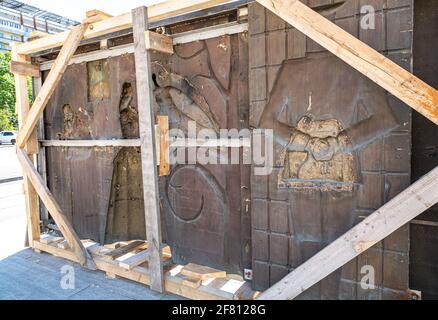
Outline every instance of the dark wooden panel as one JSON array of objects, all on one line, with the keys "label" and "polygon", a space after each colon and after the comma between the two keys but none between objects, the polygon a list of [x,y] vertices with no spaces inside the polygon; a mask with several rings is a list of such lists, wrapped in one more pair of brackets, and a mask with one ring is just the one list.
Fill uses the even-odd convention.
[{"label": "dark wooden panel", "polygon": [[[231,271],[241,273],[243,265],[250,266],[249,254],[250,224],[242,219],[241,185],[249,185],[249,174],[242,175],[242,165],[217,165],[183,164],[173,166],[170,175],[160,179],[160,195],[166,226],[167,239],[172,248],[173,259],[179,263],[194,262],[222,268]],[[247,83],[240,80],[247,78],[247,58],[246,41],[241,40],[240,35],[232,35],[176,46],[174,56],[156,54],[152,60],[153,71],[156,87],[157,114],[169,115],[170,129],[178,128],[187,133],[189,120],[197,123],[197,130],[210,129],[218,133],[220,129],[245,127],[245,123],[240,123],[240,117],[248,114],[247,93]],[[189,149],[186,154],[193,154],[197,149]]]},{"label": "dark wooden panel", "polygon": [[[414,31],[414,74],[434,87],[438,88],[438,65],[436,61],[436,53],[438,49],[438,1],[415,0]],[[411,232],[410,253],[410,286],[414,289],[422,291],[424,299],[438,299],[438,261],[437,257],[438,243],[438,227],[417,225],[412,224],[410,228]],[[438,127],[418,113],[414,113],[412,123],[412,137],[413,141],[412,160],[412,180],[416,181],[438,165]],[[438,222],[438,207],[434,206],[419,217],[418,219]]]},{"label": "dark wooden panel", "polygon": [[[102,61],[73,65],[68,68],[61,82],[50,101],[45,112],[46,135],[47,139],[102,139],[121,138],[123,134],[121,125],[119,108],[125,83],[129,83],[135,88],[135,76],[133,59],[131,55],[127,55]],[[61,205],[71,217],[74,226],[80,237],[93,239],[97,241],[104,242],[106,222],[112,186],[113,162],[119,150],[111,148],[94,148],[90,149],[74,148],[67,149],[59,148],[51,148],[49,152],[48,169],[49,185]],[[136,107],[136,98],[135,93],[129,104]]]},{"label": "dark wooden panel", "polygon": [[[373,83],[292,27],[279,21],[257,4],[250,4],[249,12],[250,86],[250,125],[274,130],[277,143],[274,150],[275,169],[268,177],[252,176],[253,255],[254,287],[261,290],[275,282],[285,269],[292,270],[337,238],[408,185],[410,172],[410,110]],[[305,292],[298,298],[325,299],[378,299],[384,297],[406,296],[408,260],[407,256],[409,233],[406,226],[377,246],[372,253],[362,256]],[[357,0],[336,1],[330,0],[316,0],[306,2],[327,18],[409,70],[411,53],[412,1],[399,2],[378,0],[367,3]],[[374,290],[363,290],[358,282],[363,275],[359,273],[364,263],[368,263],[375,268],[378,287]],[[375,29],[361,29],[359,8],[364,4],[371,4],[377,13]],[[385,261],[390,265],[398,264],[398,269],[384,268]],[[269,203],[268,221],[265,220],[265,203]],[[397,48],[395,52],[387,53],[387,48]],[[396,259],[400,256],[404,258],[403,263]],[[282,242],[283,235],[290,241]],[[263,254],[265,248],[270,254]]]}]

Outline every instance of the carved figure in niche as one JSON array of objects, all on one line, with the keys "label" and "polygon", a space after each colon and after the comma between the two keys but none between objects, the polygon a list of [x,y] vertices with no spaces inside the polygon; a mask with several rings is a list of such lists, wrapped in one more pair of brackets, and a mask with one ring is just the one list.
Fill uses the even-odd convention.
[{"label": "carved figure in niche", "polygon": [[[120,149],[114,161],[114,168],[112,180],[111,195],[107,218],[105,238],[105,243],[111,243],[134,239],[146,239],[144,208],[143,186],[142,179],[141,156],[140,148],[125,147]],[[121,97],[119,106],[120,120],[123,138],[128,139],[139,139],[139,133],[138,112],[135,106],[132,105],[133,97],[133,89],[131,83],[125,83],[122,88]]]},{"label": "carved figure in niche", "polygon": [[[385,91],[340,60],[323,52],[322,54],[310,54],[304,59],[285,61],[280,70],[260,122],[260,128],[274,129],[274,137],[279,151],[277,161],[281,169],[278,174],[278,188],[289,190],[287,197],[290,214],[291,250],[290,261],[293,268],[297,267],[350,229],[356,222],[355,212],[361,178],[357,150],[366,146],[395,128],[398,124],[388,104]],[[337,299],[342,270],[338,270],[328,277],[319,285],[305,292],[306,298],[327,299]],[[363,204],[371,199],[362,199]]]}]

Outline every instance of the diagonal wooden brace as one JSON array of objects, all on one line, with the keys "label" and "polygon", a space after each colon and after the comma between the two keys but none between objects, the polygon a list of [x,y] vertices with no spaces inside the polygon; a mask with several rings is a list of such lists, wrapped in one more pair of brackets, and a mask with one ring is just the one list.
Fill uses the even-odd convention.
[{"label": "diagonal wooden brace", "polygon": [[17,137],[17,144],[21,149],[25,146],[48,102],[53,93],[54,92],[66,69],[69,61],[74,54],[86,30],[88,25],[86,22],[73,28],[70,32],[56,60],[30,110],[26,119],[23,119],[24,123]]},{"label": "diagonal wooden brace", "polygon": [[298,0],[256,0],[262,5],[332,53],[357,70],[436,124],[438,124],[438,91],[396,64],[321,15],[314,11]]},{"label": "diagonal wooden brace", "polygon": [[349,231],[326,247],[262,294],[258,299],[276,299],[281,300],[294,298],[374,245],[379,242],[438,202],[438,167],[437,167],[357,225]]},{"label": "diagonal wooden brace", "polygon": [[96,269],[93,261],[84,247],[81,242],[73,227],[64,214],[50,191],[44,183],[42,178],[35,168],[31,160],[23,149],[17,148],[17,155],[25,174],[32,184],[37,193],[52,216],[64,237],[67,241],[72,249],[80,264],[88,267],[91,269]]}]

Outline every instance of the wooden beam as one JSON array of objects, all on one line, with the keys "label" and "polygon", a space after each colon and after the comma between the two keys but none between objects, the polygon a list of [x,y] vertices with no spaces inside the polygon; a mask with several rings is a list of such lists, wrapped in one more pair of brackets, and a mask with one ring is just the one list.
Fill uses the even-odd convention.
[{"label": "wooden beam", "polygon": [[86,17],[88,18],[99,15],[101,16],[105,16],[107,18],[113,17],[114,16],[107,13],[97,9],[93,9],[93,10],[86,11]]},{"label": "wooden beam", "polygon": [[386,204],[342,236],[333,242],[266,291],[261,294],[259,299],[272,299],[281,300],[294,298],[350,261],[413,219],[438,202],[438,167],[437,167]]},{"label": "wooden beam", "polygon": [[[148,10],[148,14],[149,22],[153,22],[165,19],[170,17],[208,8],[228,2],[230,0],[187,0],[183,1],[179,0],[171,0],[150,6]],[[106,34],[123,30],[128,29],[132,27],[132,16],[130,12],[116,17],[109,18],[99,22],[94,23],[90,25],[84,35],[84,39],[88,39],[100,36]],[[66,40],[68,36],[68,32],[64,32],[30,42],[21,44],[16,48],[20,54],[29,54],[61,46]]]},{"label": "wooden beam", "polygon": [[41,140],[40,142],[42,146],[47,147],[140,147],[141,143],[140,139],[121,139],[117,140]]},{"label": "wooden beam", "polygon": [[133,254],[128,257],[125,258],[127,259],[121,259],[124,257],[120,257],[120,259],[118,259],[119,263],[119,266],[125,269],[130,270],[148,261],[149,259],[149,249],[147,249],[134,254]]},{"label": "wooden beam", "polygon": [[262,5],[338,57],[417,111],[438,125],[438,91],[413,75],[339,27],[298,0],[256,0]]},{"label": "wooden beam", "polygon": [[170,171],[170,165],[169,158],[170,154],[169,133],[169,125],[168,116],[157,116],[157,122],[159,130],[160,145],[159,150],[159,156],[160,160],[159,165],[159,176],[165,176],[169,175]]},{"label": "wooden beam", "polygon": [[158,180],[156,158],[156,144],[153,108],[153,84],[151,80],[151,61],[150,54],[146,48],[144,32],[148,29],[148,9],[145,7],[140,7],[132,10],[133,31],[134,39],[136,72],[137,94],[141,148],[143,185],[145,208],[146,233],[149,249],[149,267],[151,275],[151,289],[160,292],[164,292],[164,281],[162,261],[161,259],[162,253],[160,248],[162,241],[160,211],[158,185]]},{"label": "wooden beam", "polygon": [[[38,197],[34,188],[30,181],[27,179],[26,175],[23,175],[23,188],[25,197],[27,224],[27,238],[29,246],[33,247],[33,242],[40,239],[40,228],[39,205]],[[25,118],[27,117],[30,107],[28,95],[28,82],[26,76],[15,74],[14,76],[15,80],[16,102],[16,111],[18,115],[19,128],[21,129]],[[26,151],[31,157],[38,152],[37,132],[34,129],[28,142],[25,146]],[[15,44],[12,48],[12,59],[20,62],[25,63],[27,59],[25,56],[21,55],[16,52],[16,48]]]},{"label": "wooden beam", "polygon": [[82,244],[73,227],[63,212],[50,191],[44,183],[43,179],[36,170],[33,164],[24,150],[17,148],[17,155],[23,169],[24,173],[31,182],[42,201],[55,221],[61,232],[69,244],[75,254],[79,263],[84,266],[86,265],[90,268],[93,268],[93,263],[91,259],[88,259],[88,253]]},{"label": "wooden beam", "polygon": [[[248,23],[225,23],[220,25],[214,26],[177,34],[171,36],[173,44],[182,44],[195,41],[199,41],[217,37],[225,35],[229,35],[248,31]],[[104,49],[101,46],[101,50],[94,51],[76,55],[70,60],[69,65],[92,61],[100,60],[127,54],[134,53],[134,48],[133,44],[128,44]],[[40,70],[43,71],[50,70],[53,64],[53,61],[46,61],[40,63]]]},{"label": "wooden beam", "polygon": [[220,37],[220,36],[236,34],[248,31],[248,23],[240,23],[232,22],[221,25],[208,27],[197,30],[189,31],[185,32],[172,36],[173,40],[173,45],[182,44],[196,41],[200,41],[213,38]]},{"label": "wooden beam", "polygon": [[83,23],[87,23],[90,24],[102,21],[109,18],[112,18],[113,16],[102,11],[94,9],[86,12],[86,17],[83,22]]},{"label": "wooden beam", "polygon": [[46,106],[48,101],[55,90],[59,82],[67,67],[69,61],[75,52],[80,42],[87,27],[87,24],[81,24],[72,29],[60,52],[39,93],[35,100],[34,104],[30,110],[26,119],[24,119],[24,124],[19,133],[17,139],[17,145],[21,148],[23,148],[29,138]]},{"label": "wooden beam", "polygon": [[105,254],[105,257],[107,257],[112,260],[114,260],[128,253],[133,250],[143,246],[147,247],[146,243],[145,242],[140,240],[136,240],[131,242],[130,243],[115,249]]},{"label": "wooden beam", "polygon": [[173,42],[171,37],[165,35],[150,31],[145,31],[145,41],[146,49],[154,51],[168,54],[172,54],[174,53],[173,46]]},{"label": "wooden beam", "polygon": [[17,61],[12,60],[10,63],[10,69],[11,73],[18,74],[18,75],[36,77],[40,77],[40,69],[38,65]]}]

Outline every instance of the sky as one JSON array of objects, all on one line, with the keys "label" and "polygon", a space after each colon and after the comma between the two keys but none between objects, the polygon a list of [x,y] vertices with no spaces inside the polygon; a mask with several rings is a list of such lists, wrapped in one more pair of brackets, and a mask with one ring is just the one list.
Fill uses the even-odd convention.
[{"label": "sky", "polygon": [[117,15],[131,11],[134,8],[143,5],[147,6],[156,3],[163,2],[163,0],[56,0],[19,0],[19,1],[56,14],[78,21],[82,21],[85,17],[85,12],[92,9],[98,9],[112,15]]}]

